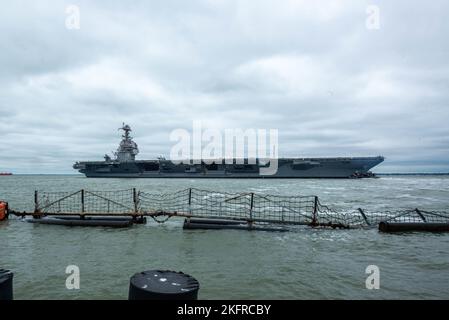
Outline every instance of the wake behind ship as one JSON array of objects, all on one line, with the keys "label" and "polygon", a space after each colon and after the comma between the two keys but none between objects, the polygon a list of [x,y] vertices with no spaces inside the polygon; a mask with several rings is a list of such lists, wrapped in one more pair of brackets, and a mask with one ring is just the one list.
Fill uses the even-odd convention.
[{"label": "wake behind ship", "polygon": [[233,160],[232,163],[226,163],[224,159],[209,163],[201,162],[197,164],[193,161],[188,160],[180,163],[174,163],[164,158],[159,158],[155,160],[135,160],[136,156],[139,152],[138,147],[130,135],[131,129],[129,125],[123,125],[120,129],[124,131],[121,142],[113,158],[105,154],[104,161],[89,161],[77,162],[72,166],[87,177],[122,178],[358,178],[375,176],[369,170],[384,161],[384,157],[380,156],[374,157],[346,157],[326,158],[278,158],[278,170],[272,175],[261,175],[260,168],[269,165],[257,159],[255,164],[250,163],[247,158],[242,161]]}]

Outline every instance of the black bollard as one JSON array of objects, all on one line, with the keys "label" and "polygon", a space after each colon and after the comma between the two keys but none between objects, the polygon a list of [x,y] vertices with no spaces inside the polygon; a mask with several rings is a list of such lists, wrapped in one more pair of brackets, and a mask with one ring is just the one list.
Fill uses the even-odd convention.
[{"label": "black bollard", "polygon": [[197,300],[199,288],[199,282],[194,278],[189,275],[180,272],[156,270],[151,270],[138,273],[132,276],[130,280],[129,293],[128,300]]},{"label": "black bollard", "polygon": [[8,270],[2,269],[0,269],[0,300],[13,300],[13,273]]}]

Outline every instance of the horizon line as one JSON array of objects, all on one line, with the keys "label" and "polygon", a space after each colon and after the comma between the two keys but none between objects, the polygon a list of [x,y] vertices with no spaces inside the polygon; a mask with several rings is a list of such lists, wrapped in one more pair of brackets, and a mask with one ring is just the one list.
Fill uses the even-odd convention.
[{"label": "horizon line", "polygon": [[[379,172],[373,174],[377,175],[449,175],[449,172]],[[83,174],[79,173],[17,173],[3,172],[9,174],[3,176],[26,175],[65,175],[84,176]]]}]

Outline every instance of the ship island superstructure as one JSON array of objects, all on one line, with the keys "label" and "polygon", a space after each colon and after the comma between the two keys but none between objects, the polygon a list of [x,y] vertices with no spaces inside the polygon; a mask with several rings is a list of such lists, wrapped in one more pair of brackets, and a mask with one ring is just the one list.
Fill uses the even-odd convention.
[{"label": "ship island superstructure", "polygon": [[261,175],[261,168],[269,166],[269,163],[256,159],[252,161],[245,159],[234,159],[230,161],[222,159],[212,161],[196,161],[190,160],[173,162],[162,157],[152,160],[135,160],[139,152],[138,146],[130,135],[131,129],[129,125],[124,124],[119,129],[123,131],[122,139],[117,150],[112,156],[104,155],[104,161],[85,161],[77,162],[72,166],[87,177],[118,178],[358,178],[375,176],[369,170],[384,161],[383,156],[367,157],[299,158],[277,158],[277,171],[271,175]]}]

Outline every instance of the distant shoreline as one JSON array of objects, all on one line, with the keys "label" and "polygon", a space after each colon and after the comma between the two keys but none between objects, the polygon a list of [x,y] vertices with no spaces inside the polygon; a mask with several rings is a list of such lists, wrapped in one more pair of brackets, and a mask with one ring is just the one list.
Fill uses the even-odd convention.
[{"label": "distant shoreline", "polygon": [[[20,176],[77,176],[84,177],[84,175],[83,174],[71,173],[17,173],[10,175],[6,175],[3,177]],[[448,176],[449,174],[449,173],[375,173],[376,176]],[[291,178],[294,179],[296,178]]]}]

